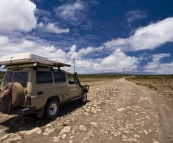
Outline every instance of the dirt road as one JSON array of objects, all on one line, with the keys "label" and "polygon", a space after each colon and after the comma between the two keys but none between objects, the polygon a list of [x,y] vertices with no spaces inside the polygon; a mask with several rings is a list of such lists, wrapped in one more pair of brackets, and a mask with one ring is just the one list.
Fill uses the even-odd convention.
[{"label": "dirt road", "polygon": [[90,91],[88,97],[89,102],[83,106],[77,102],[73,102],[69,104],[64,105],[61,107],[59,117],[52,121],[37,118],[33,115],[21,117],[17,116],[8,116],[0,113],[0,142],[39,143],[51,142],[70,143],[119,143],[123,142],[132,143],[173,143],[173,109],[169,107],[163,97],[150,89],[136,85],[123,79],[118,80],[110,80],[102,82],[98,82],[91,85]]}]

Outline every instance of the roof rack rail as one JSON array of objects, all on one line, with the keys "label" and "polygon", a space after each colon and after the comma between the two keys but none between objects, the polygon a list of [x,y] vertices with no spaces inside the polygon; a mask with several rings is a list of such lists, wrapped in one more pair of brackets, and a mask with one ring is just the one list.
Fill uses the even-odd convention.
[{"label": "roof rack rail", "polygon": [[21,54],[17,54],[5,56],[0,58],[0,66],[3,65],[5,65],[5,67],[25,67],[29,66],[32,67],[36,66],[53,67],[70,67],[71,65],[65,63],[53,61],[50,60],[45,57],[34,54],[28,53],[19,53]]}]

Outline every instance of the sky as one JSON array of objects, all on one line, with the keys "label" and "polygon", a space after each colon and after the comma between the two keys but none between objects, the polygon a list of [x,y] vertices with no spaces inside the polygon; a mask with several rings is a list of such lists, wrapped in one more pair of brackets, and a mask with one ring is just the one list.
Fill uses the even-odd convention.
[{"label": "sky", "polygon": [[151,0],[149,1],[141,0],[63,0],[2,0],[0,6],[0,57],[7,55],[22,53],[31,53],[44,56],[51,60],[67,63],[73,65],[69,68],[64,69],[72,72],[74,64],[72,61],[73,57],[75,60],[75,68],[78,73],[127,73],[150,74],[173,74],[173,0]]}]

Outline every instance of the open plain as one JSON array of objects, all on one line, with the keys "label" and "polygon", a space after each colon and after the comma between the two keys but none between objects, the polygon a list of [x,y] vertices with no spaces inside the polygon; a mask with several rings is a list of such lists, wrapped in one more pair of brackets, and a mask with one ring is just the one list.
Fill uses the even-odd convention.
[{"label": "open plain", "polygon": [[43,143],[47,142],[74,143],[151,143],[173,143],[173,106],[171,85],[164,87],[165,83],[163,82],[158,83],[157,80],[149,79],[140,79],[129,76],[122,78],[99,78],[92,80],[83,80],[83,82],[87,82],[90,86],[90,90],[88,96],[88,102],[84,105],[82,105],[76,101],[69,104],[65,104],[61,106],[59,116],[53,121],[38,118],[34,115],[23,116],[7,115],[0,113],[0,142],[15,143],[15,142],[26,143]]}]

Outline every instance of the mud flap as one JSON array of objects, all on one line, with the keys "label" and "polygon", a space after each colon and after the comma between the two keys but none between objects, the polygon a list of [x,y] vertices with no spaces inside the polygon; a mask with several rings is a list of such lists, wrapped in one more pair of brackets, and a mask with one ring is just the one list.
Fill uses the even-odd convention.
[{"label": "mud flap", "polygon": [[44,114],[44,112],[45,106],[40,109],[39,110],[37,116],[37,117],[42,118]]}]

